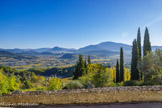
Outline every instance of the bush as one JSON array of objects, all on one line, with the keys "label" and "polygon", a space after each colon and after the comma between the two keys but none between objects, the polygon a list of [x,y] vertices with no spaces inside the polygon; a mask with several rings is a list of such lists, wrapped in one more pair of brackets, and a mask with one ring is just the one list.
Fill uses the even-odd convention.
[{"label": "bush", "polygon": [[6,94],[12,91],[20,89],[19,88],[19,83],[16,82],[16,80],[15,76],[12,76],[8,77],[3,74],[1,70],[0,71],[0,94]]},{"label": "bush", "polygon": [[46,90],[46,88],[41,86],[39,86],[35,89],[38,90]]},{"label": "bush", "polygon": [[137,81],[132,80],[124,82],[124,86],[141,86],[143,82],[141,81]]},{"label": "bush", "polygon": [[29,89],[33,88],[33,86],[31,82],[27,80],[25,80],[24,83],[23,88],[25,89]]},{"label": "bush", "polygon": [[79,82],[85,86],[87,86],[89,81],[90,81],[88,75],[84,75],[86,76],[79,77]]},{"label": "bush", "polygon": [[110,82],[110,84],[109,82],[107,86],[110,87],[116,87],[118,85],[116,83],[112,82]]},{"label": "bush", "polygon": [[118,87],[122,87],[124,84],[123,80],[122,82],[116,84],[117,86]]},{"label": "bush", "polygon": [[65,87],[65,88],[70,89],[79,89],[83,88],[83,86],[79,81],[75,80],[68,82]]},{"label": "bush", "polygon": [[59,78],[55,77],[51,77],[50,79],[49,77],[49,81],[48,90],[54,91],[52,90],[58,90],[62,89],[63,85],[63,84]]},{"label": "bush", "polygon": [[151,80],[149,80],[143,81],[145,82],[141,85],[162,85],[162,79],[161,78],[157,78],[157,77]]}]

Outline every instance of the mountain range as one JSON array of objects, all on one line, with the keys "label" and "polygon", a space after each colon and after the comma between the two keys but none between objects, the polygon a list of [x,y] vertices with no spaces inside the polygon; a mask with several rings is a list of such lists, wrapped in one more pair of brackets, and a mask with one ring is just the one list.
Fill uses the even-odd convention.
[{"label": "mountain range", "polygon": [[[69,49],[70,48],[62,48],[57,46],[52,48],[47,48],[31,49],[1,49],[1,50],[10,52],[15,53],[21,55],[34,55],[32,56],[39,55],[50,55],[58,53],[64,53],[81,54],[88,54],[92,55],[103,56],[107,55],[109,56],[119,54],[120,48],[121,47],[123,47],[124,52],[128,54],[131,54],[132,46],[130,45],[125,44],[121,43],[110,42],[108,41],[109,42],[104,42],[94,45],[89,45],[81,48],[77,50],[73,48]],[[157,49],[158,49],[162,50],[162,46],[152,46],[152,50],[155,51]]]}]

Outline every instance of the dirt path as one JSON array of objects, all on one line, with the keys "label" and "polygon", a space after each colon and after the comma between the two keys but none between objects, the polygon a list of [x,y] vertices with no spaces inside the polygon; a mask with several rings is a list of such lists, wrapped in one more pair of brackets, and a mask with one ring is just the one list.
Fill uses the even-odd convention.
[{"label": "dirt path", "polygon": [[[154,103],[156,102],[152,102],[150,103],[146,102],[144,103],[121,103],[107,104],[98,104],[84,105],[60,105],[46,106],[39,106],[39,108],[162,108],[162,102]],[[33,107],[29,107],[27,108],[31,108]]]}]

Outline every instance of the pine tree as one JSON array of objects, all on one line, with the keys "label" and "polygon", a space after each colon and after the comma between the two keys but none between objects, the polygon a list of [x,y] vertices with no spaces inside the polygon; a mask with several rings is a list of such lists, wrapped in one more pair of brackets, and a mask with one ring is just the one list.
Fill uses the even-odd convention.
[{"label": "pine tree", "polygon": [[116,69],[116,83],[120,82],[120,72],[118,71],[120,71],[119,67],[119,63],[117,58]]},{"label": "pine tree", "polygon": [[89,54],[88,56],[88,64],[92,63],[91,62],[91,59]]},{"label": "pine tree", "polygon": [[137,39],[138,48],[139,54],[139,60],[141,60],[141,54],[142,56],[141,51],[141,37],[140,28],[138,28]]},{"label": "pine tree", "polygon": [[124,63],[123,52],[123,48],[121,46],[120,51],[120,81],[124,81]]},{"label": "pine tree", "polygon": [[147,52],[151,52],[151,45],[149,37],[150,39],[149,34],[147,27],[146,27],[144,36],[144,40],[143,51],[144,56],[146,56]]},{"label": "pine tree", "polygon": [[137,68],[137,64],[139,60],[138,46],[136,39],[134,39],[133,44],[132,51],[132,55],[131,68],[131,79],[134,80],[139,80],[139,70]]},{"label": "pine tree", "polygon": [[77,63],[75,67],[75,71],[73,73],[73,77],[74,75],[73,79],[77,79],[82,76],[85,72],[85,65],[83,60],[83,56],[81,55],[79,55],[79,61],[78,59]]}]

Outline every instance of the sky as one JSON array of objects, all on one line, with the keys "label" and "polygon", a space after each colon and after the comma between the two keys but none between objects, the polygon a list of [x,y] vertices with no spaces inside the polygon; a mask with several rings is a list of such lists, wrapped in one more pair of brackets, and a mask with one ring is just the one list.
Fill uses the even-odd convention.
[{"label": "sky", "polygon": [[80,48],[89,45],[97,44],[101,42],[110,41],[128,44],[131,45],[133,40],[137,37],[137,31],[139,26],[141,29],[141,37],[143,42],[145,27],[147,26],[149,30],[151,43],[153,45],[162,46],[162,0],[0,0],[0,48],[6,48],[4,49],[13,48],[22,48],[20,49],[33,48],[31,49],[40,48],[52,47],[56,46],[68,48]]}]

